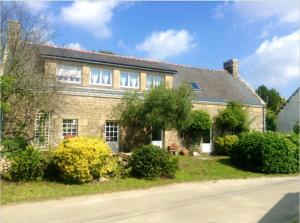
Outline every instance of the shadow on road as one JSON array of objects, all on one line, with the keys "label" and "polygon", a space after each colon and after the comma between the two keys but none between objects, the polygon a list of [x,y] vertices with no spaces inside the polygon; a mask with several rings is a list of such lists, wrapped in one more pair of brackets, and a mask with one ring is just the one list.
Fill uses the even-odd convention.
[{"label": "shadow on road", "polygon": [[288,193],[267,213],[263,217],[259,222],[260,223],[298,223],[299,221],[299,193]]}]

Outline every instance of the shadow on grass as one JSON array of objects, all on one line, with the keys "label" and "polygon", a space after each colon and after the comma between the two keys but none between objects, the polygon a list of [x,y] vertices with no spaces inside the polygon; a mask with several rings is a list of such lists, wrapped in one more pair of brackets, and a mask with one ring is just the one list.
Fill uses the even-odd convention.
[{"label": "shadow on grass", "polygon": [[255,173],[259,173],[261,172],[252,171],[251,169],[251,171],[247,169],[233,164],[233,163],[229,157],[223,157],[217,160],[219,161],[216,162],[222,163],[220,164],[228,166],[237,170],[248,172]]}]

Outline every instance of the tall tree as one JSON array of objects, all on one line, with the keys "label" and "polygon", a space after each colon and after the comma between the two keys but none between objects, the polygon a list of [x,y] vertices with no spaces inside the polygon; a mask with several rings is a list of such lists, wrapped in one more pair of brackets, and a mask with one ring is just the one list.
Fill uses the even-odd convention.
[{"label": "tall tree", "polygon": [[34,112],[37,111],[51,112],[57,102],[56,91],[56,87],[48,87],[56,82],[53,78],[44,72],[44,63],[43,58],[39,55],[40,46],[51,38],[48,31],[50,30],[47,21],[38,17],[33,16],[30,11],[25,2],[0,2],[1,18],[1,52],[0,50],[1,70],[2,74],[0,78],[1,95],[2,135],[5,137],[10,137],[20,135],[28,138],[32,137],[34,118]]},{"label": "tall tree", "polygon": [[136,93],[131,93],[125,96],[115,110],[116,111],[115,116],[120,122],[120,123],[126,130],[135,129],[135,132],[143,133],[143,135],[148,135],[148,140],[152,129],[162,129],[163,133],[163,143],[165,138],[164,134],[166,129],[175,129],[180,130],[184,129],[190,125],[192,104],[191,100],[193,96],[193,94],[189,86],[183,83],[180,87],[171,89],[163,85],[156,87],[148,91],[145,91],[143,95],[139,95]]},{"label": "tall tree", "polygon": [[271,110],[276,113],[278,112],[280,108],[283,104],[285,100],[276,89],[272,88],[273,89],[269,89],[264,85],[262,85],[258,87],[256,91],[259,96],[264,100],[267,105],[267,108]]}]

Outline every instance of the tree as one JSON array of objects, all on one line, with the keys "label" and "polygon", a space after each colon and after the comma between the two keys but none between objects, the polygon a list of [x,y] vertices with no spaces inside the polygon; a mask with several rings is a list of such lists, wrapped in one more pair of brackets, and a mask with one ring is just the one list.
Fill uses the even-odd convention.
[{"label": "tree", "polygon": [[[53,84],[55,80],[49,75],[44,72],[44,62],[39,53],[41,45],[51,38],[47,30],[50,30],[47,21],[43,18],[32,16],[25,2],[0,2],[1,12],[1,46],[0,57],[2,74],[0,78],[1,96],[1,108],[3,128],[2,136],[6,137],[10,137],[18,135],[23,136],[29,139],[32,137],[32,133],[34,120],[34,112],[38,111],[51,112],[58,100],[56,96],[57,87],[48,87]],[[18,21],[11,21],[12,19]]]},{"label": "tree", "polygon": [[229,102],[227,107],[222,111],[219,114],[216,119],[216,123],[219,130],[221,134],[238,134],[244,131],[248,131],[249,129],[249,121],[247,112],[245,110],[242,105],[238,102]]},{"label": "tree", "polygon": [[299,121],[297,121],[293,127],[293,131],[297,134],[299,134]]},{"label": "tree", "polygon": [[138,93],[130,93],[124,96],[120,104],[118,104],[115,110],[115,116],[123,127],[127,130],[133,129],[141,133],[149,138],[153,129],[162,129],[163,133],[163,143],[165,138],[164,134],[166,129],[173,129],[182,130],[190,125],[192,104],[191,100],[192,98],[192,91],[187,84],[182,84],[180,87],[171,89],[163,85],[161,85],[139,95]]},{"label": "tree", "polygon": [[267,108],[271,110],[276,113],[278,112],[280,108],[283,104],[285,100],[284,99],[276,89],[272,88],[273,89],[268,89],[266,86],[262,85],[257,88],[256,93],[264,100],[267,105]]},{"label": "tree", "polygon": [[276,131],[276,117],[275,113],[271,110],[267,110],[266,117],[266,130],[271,131]]}]

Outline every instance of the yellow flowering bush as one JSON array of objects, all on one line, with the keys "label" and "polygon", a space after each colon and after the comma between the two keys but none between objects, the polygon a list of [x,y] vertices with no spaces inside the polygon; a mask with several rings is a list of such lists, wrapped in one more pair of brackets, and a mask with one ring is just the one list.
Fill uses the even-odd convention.
[{"label": "yellow flowering bush", "polygon": [[112,174],[117,168],[117,161],[113,156],[111,150],[108,146],[103,140],[99,138],[87,137],[75,137],[67,139],[60,143],[56,150],[54,152],[54,161],[60,171],[60,175],[63,180],[70,182],[83,183],[92,181],[93,179],[97,179],[104,175]]}]

